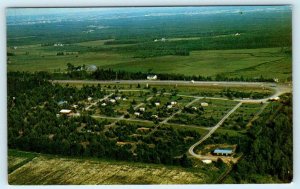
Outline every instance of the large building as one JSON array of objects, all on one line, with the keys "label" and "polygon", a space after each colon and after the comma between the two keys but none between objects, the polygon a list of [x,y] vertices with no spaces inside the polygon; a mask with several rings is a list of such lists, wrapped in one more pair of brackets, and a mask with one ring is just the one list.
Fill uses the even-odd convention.
[{"label": "large building", "polygon": [[213,153],[214,155],[223,156],[228,156],[233,154],[233,150],[232,149],[228,149],[218,148],[214,150]]}]

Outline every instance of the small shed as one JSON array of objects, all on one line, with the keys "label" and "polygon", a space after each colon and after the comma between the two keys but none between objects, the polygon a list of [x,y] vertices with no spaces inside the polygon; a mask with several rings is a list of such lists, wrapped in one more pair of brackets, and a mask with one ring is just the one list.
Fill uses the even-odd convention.
[{"label": "small shed", "polygon": [[178,103],[176,101],[172,101],[171,104],[172,105],[176,105]]},{"label": "small shed", "polygon": [[88,97],[87,100],[90,101],[92,100],[92,97]]},{"label": "small shed", "polygon": [[73,111],[72,110],[66,109],[62,109],[61,111],[60,109],[60,114],[68,115],[69,114]]},{"label": "small shed", "polygon": [[134,115],[139,116],[140,116],[140,113],[139,112],[135,112]]},{"label": "small shed", "polygon": [[111,103],[115,103],[117,101],[115,99],[111,99],[109,100]]},{"label": "small shed", "polygon": [[203,107],[207,107],[208,105],[208,103],[204,102],[202,102],[201,105]]},{"label": "small shed", "polygon": [[142,107],[138,109],[142,112],[146,111],[145,110],[145,109],[146,108]]},{"label": "small shed", "polygon": [[158,117],[159,116],[155,115],[150,116],[153,118],[158,119]]},{"label": "small shed", "polygon": [[213,161],[208,159],[206,160],[202,160],[203,163],[207,164],[211,164],[212,162]]},{"label": "small shed", "polygon": [[167,109],[171,109],[173,106],[172,105],[168,105],[167,108]]},{"label": "small shed", "polygon": [[155,102],[155,106],[160,106],[160,103],[159,102]]},{"label": "small shed", "polygon": [[61,100],[58,102],[58,105],[62,106],[63,105],[69,103],[67,101]]},{"label": "small shed", "polygon": [[101,106],[103,106],[103,107],[107,105],[106,103],[102,103]]}]

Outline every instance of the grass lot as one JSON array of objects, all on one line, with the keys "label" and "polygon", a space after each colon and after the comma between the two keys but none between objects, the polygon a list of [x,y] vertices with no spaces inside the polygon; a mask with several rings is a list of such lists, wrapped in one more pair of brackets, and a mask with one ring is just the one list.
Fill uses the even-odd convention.
[{"label": "grass lot", "polygon": [[246,126],[251,120],[255,115],[257,113],[258,113],[262,106],[261,104],[246,104],[244,103],[224,122],[222,127],[229,129],[239,130],[244,129],[245,129]]},{"label": "grass lot", "polygon": [[8,173],[10,173],[14,171],[20,167],[24,165],[30,161],[37,156],[35,153],[23,152],[22,152],[14,150],[9,150],[8,153]]},{"label": "grass lot", "polygon": [[[171,55],[147,58],[133,58],[132,54],[116,52],[109,49],[102,51],[94,52],[90,52],[85,48],[102,47],[105,49],[108,46],[103,44],[107,40],[99,40],[80,43],[66,47],[71,55],[57,56],[56,53],[61,51],[60,47],[42,47],[38,45],[31,45],[21,46],[16,49],[11,48],[7,51],[16,54],[9,57],[8,71],[65,71],[67,62],[76,65],[89,65],[93,64],[103,68],[110,68],[118,70],[123,70],[131,72],[147,72],[151,70],[156,73],[173,73],[190,75],[214,76],[217,74],[224,74],[229,77],[234,76],[240,76],[253,78],[262,75],[266,78],[277,78],[284,80],[290,77],[292,72],[292,62],[291,57],[280,52],[280,48],[243,49],[233,50],[212,50],[192,51],[189,56],[175,56]],[[109,45],[110,49],[113,46]],[[79,52],[83,50],[85,52]]]},{"label": "grass lot", "polygon": [[[215,125],[223,116],[237,104],[237,102],[228,100],[216,100],[206,99],[202,99],[197,102],[191,105],[192,108],[196,108],[198,109],[192,112],[183,112],[174,116],[175,117],[169,121],[173,123],[185,124],[189,125],[189,124],[202,126],[207,127],[211,127]],[[202,107],[201,106],[202,101],[203,102],[209,103],[207,107],[203,107],[203,112],[202,110],[199,114],[198,110]]]},{"label": "grass lot", "polygon": [[208,183],[213,179],[209,177],[214,173],[211,169],[209,174],[206,170],[194,169],[186,169],[178,167],[151,164],[135,163],[94,159],[88,159],[66,158],[57,156],[43,155],[38,155],[38,157],[24,165],[10,174],[8,179],[10,184],[18,185],[51,184],[129,184],[195,184]]}]

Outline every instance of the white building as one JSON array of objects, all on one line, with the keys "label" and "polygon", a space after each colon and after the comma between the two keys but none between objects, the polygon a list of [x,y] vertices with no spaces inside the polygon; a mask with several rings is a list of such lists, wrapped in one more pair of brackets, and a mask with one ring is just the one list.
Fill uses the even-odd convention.
[{"label": "white building", "polygon": [[212,162],[212,160],[202,160],[203,163],[207,164],[211,164]]},{"label": "white building", "polygon": [[142,112],[146,111],[145,110],[145,109],[146,108],[142,107],[138,109]]},{"label": "white building", "polygon": [[193,106],[192,108],[193,110],[197,110],[197,107]]},{"label": "white building", "polygon": [[159,116],[155,115],[150,116],[153,118],[158,119],[158,117]]},{"label": "white building", "polygon": [[139,116],[140,116],[140,113],[139,112],[135,112],[134,115]]},{"label": "white building", "polygon": [[172,108],[172,105],[168,105],[167,108],[170,109]]},{"label": "white building", "polygon": [[178,103],[176,101],[172,101],[171,104],[172,105],[176,105]]},{"label": "white building", "polygon": [[203,107],[207,107],[208,105],[208,103],[204,102],[202,102],[201,105]]},{"label": "white building", "polygon": [[120,100],[122,98],[118,96],[114,98],[116,99],[114,100]]},{"label": "white building", "polygon": [[107,105],[106,103],[102,103],[101,106],[103,106],[103,107]]},{"label": "white building", "polygon": [[156,107],[157,106],[160,106],[160,103],[159,102],[155,102]]},{"label": "white building", "polygon": [[149,80],[157,80],[157,75],[148,75],[147,78]]},{"label": "white building", "polygon": [[88,101],[92,101],[92,97],[88,97],[87,99]]},{"label": "white building", "polygon": [[75,109],[78,108],[78,105],[75,104],[71,106]]},{"label": "white building", "polygon": [[73,110],[66,109],[62,109],[61,111],[60,109],[60,114],[65,114],[66,115],[71,113],[72,111]]},{"label": "white building", "polygon": [[117,101],[115,99],[111,99],[109,100],[111,103],[115,103]]}]

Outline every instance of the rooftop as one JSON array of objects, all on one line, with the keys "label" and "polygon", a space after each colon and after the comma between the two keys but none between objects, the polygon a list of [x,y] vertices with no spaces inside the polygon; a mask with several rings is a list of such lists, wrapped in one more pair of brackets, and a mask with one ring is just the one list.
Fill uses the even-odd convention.
[{"label": "rooftop", "polygon": [[229,154],[233,153],[233,150],[231,149],[224,149],[218,148],[214,150],[214,153],[218,153]]}]

